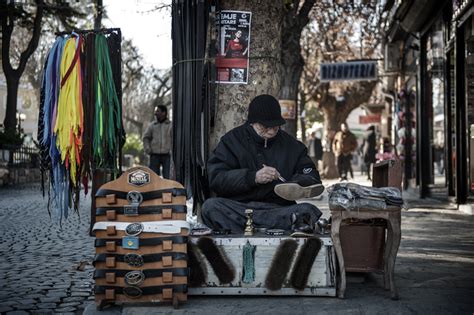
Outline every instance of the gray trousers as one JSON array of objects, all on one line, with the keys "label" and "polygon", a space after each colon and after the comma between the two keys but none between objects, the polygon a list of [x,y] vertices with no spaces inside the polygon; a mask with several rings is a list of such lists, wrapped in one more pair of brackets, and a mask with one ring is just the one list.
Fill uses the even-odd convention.
[{"label": "gray trousers", "polygon": [[246,209],[253,209],[253,222],[255,228],[262,228],[291,230],[291,213],[296,213],[300,214],[308,213],[315,224],[322,214],[320,210],[314,205],[307,203],[303,203],[287,206],[283,206],[275,204],[260,202],[251,202],[245,203],[224,198],[209,198],[203,204],[201,213],[202,219],[204,224],[213,229],[228,229],[235,233],[243,233],[247,219],[245,212]]}]

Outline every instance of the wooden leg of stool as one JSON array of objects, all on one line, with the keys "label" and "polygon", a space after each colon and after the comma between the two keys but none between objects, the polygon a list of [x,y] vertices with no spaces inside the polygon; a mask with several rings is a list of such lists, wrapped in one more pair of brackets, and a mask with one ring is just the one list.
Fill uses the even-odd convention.
[{"label": "wooden leg of stool", "polygon": [[396,213],[390,215],[391,219],[389,220],[389,224],[392,231],[393,238],[392,243],[390,250],[388,262],[389,276],[391,295],[392,300],[398,300],[399,296],[398,297],[398,292],[395,284],[394,269],[396,257],[399,247],[401,239],[401,229],[400,225],[401,221],[400,212],[398,214]]},{"label": "wooden leg of stool", "polygon": [[390,280],[389,276],[390,270],[388,266],[389,266],[389,260],[391,249],[393,245],[393,231],[390,223],[388,219],[386,223],[387,227],[387,235],[384,252],[384,262],[383,260],[384,268],[384,289],[389,291],[390,287]]},{"label": "wooden leg of stool", "polygon": [[345,291],[346,285],[346,278],[344,261],[341,244],[340,239],[340,227],[342,219],[340,216],[333,214],[332,219],[331,234],[335,251],[336,251],[337,258],[339,265],[341,280],[340,285],[337,291],[339,298],[344,298]]}]

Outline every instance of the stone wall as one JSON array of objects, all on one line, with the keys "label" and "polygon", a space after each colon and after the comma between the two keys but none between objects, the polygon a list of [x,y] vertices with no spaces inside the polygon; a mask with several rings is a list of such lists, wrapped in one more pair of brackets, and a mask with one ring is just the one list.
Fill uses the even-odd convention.
[{"label": "stone wall", "polygon": [[14,185],[30,183],[37,183],[41,181],[41,174],[39,169],[35,168],[12,168],[0,167],[0,186],[7,185]]}]

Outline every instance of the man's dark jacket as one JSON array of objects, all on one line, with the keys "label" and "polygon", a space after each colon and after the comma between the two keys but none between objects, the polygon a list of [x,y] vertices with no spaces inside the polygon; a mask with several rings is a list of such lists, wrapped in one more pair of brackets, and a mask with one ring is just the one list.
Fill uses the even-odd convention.
[{"label": "man's dark jacket", "polygon": [[250,124],[247,123],[233,129],[223,136],[208,161],[208,170],[210,187],[218,196],[244,202],[255,201],[273,203],[283,205],[290,205],[296,203],[284,199],[276,195],[273,190],[275,185],[282,182],[278,180],[265,184],[257,184],[255,180],[256,172],[265,165],[276,168],[286,180],[296,179],[304,177],[306,182],[321,183],[320,176],[307,152],[306,146],[281,129],[276,136],[266,141],[258,135]]},{"label": "man's dark jacket", "polygon": [[376,152],[377,154],[376,145],[376,135],[374,130],[367,130],[364,136],[362,147],[363,156],[365,164],[366,163],[375,163],[376,161]]}]

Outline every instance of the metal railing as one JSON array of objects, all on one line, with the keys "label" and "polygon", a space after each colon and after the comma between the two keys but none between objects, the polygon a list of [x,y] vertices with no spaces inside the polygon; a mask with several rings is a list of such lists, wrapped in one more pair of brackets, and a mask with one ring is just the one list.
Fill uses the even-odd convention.
[{"label": "metal railing", "polygon": [[0,160],[1,164],[5,164],[9,167],[18,168],[39,168],[39,152],[37,148],[33,147],[29,147],[23,146],[19,147],[15,146],[7,146],[3,145],[0,151]]}]

